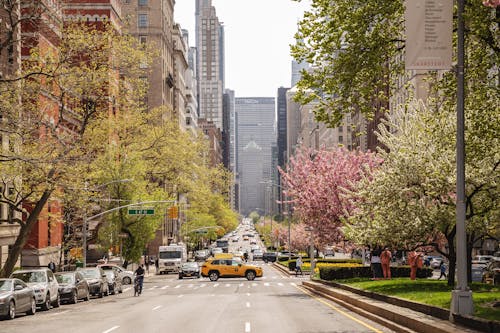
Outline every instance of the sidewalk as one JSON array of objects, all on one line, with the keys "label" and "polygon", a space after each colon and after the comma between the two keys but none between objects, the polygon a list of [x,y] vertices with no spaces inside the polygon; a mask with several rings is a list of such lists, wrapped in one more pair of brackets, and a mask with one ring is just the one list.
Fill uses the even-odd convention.
[{"label": "sidewalk", "polygon": [[[309,291],[322,297],[329,299],[346,308],[397,332],[408,333],[454,333],[461,332],[466,333],[489,332],[495,332],[495,328],[484,328],[480,331],[450,322],[447,318],[448,314],[447,310],[431,307],[421,304],[410,304],[408,308],[401,305],[406,301],[394,298],[389,302],[365,296],[343,289],[328,285],[323,284],[319,282],[309,280],[302,282],[302,286]],[[273,266],[281,272],[290,276],[296,275],[277,263],[273,263]],[[475,318],[457,318],[462,319],[475,321]],[[484,323],[479,322],[479,326]]]}]

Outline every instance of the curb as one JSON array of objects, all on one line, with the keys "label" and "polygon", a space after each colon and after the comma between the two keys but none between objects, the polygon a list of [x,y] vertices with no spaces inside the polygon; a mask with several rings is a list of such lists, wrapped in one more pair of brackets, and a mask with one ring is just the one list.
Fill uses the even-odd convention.
[{"label": "curb", "polygon": [[307,290],[327,298],[332,299],[350,310],[368,318],[398,332],[410,332],[412,331],[422,333],[454,333],[458,332],[471,333],[478,332],[450,322],[446,320],[439,319],[423,313],[391,304],[378,300],[359,295],[346,290],[327,287],[320,283],[316,282],[305,281],[301,283]]}]

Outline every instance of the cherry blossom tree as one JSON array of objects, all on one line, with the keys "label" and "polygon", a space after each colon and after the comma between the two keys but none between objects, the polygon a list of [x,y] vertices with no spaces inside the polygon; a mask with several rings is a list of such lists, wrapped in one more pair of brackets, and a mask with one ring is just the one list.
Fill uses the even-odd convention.
[{"label": "cherry blossom tree", "polygon": [[314,231],[315,247],[323,245],[336,243],[343,240],[343,234],[340,228],[342,224],[342,218],[354,209],[352,201],[343,196],[346,190],[352,189],[356,182],[364,177],[368,177],[373,169],[382,162],[372,153],[353,152],[340,148],[332,151],[324,150],[299,149],[291,160],[286,170],[280,169],[284,184],[285,192],[294,206],[294,214],[303,222],[304,226],[312,227]]}]

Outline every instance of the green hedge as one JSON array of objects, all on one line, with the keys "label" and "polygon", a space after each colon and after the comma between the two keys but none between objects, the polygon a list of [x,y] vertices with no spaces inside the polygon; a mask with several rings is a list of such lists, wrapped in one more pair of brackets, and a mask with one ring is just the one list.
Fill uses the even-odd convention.
[{"label": "green hedge", "polygon": [[[373,274],[371,269],[368,265],[363,267],[320,267],[319,270],[320,278],[323,280],[335,280],[339,279],[362,278],[372,278]],[[396,267],[391,267],[391,275],[393,278],[400,277],[410,277],[410,266],[398,266]],[[432,276],[434,270],[430,268],[423,268],[421,269],[417,269],[417,278],[426,278]]]},{"label": "green hedge", "polygon": [[[355,263],[360,264],[362,263],[360,259],[316,259],[316,264],[321,263]],[[283,265],[288,266],[288,270],[294,271],[296,266],[296,260],[292,260],[287,263],[283,262]],[[302,263],[310,263],[310,259],[308,258],[304,258]]]}]

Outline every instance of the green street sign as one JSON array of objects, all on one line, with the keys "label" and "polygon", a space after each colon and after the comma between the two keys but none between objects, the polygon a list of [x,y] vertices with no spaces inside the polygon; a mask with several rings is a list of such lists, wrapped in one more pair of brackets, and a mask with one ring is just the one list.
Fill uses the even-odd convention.
[{"label": "green street sign", "polygon": [[131,215],[154,215],[154,209],[152,208],[147,208],[141,209],[135,208],[132,208],[128,209],[128,214]]}]

